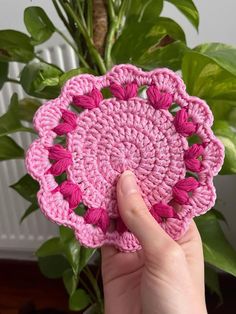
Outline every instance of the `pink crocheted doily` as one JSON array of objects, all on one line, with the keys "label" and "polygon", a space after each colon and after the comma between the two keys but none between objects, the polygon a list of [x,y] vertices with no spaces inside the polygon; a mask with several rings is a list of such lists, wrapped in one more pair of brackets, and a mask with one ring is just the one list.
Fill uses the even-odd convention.
[{"label": "pink crocheted doily", "polygon": [[[128,169],[134,171],[145,202],[151,213],[164,230],[174,239],[180,238],[186,230],[192,217],[203,214],[213,206],[216,198],[212,177],[217,174],[223,163],[224,151],[222,145],[212,132],[213,117],[209,108],[203,100],[188,95],[185,90],[185,85],[179,76],[167,69],[158,69],[148,72],[129,64],[115,65],[107,74],[99,77],[87,74],[82,74],[72,78],[65,84],[59,97],[42,105],[35,115],[34,125],[40,136],[31,145],[27,153],[26,164],[28,171],[40,184],[38,199],[41,210],[52,221],[72,228],[81,244],[90,247],[98,247],[106,243],[113,244],[122,251],[134,251],[140,248],[140,244],[133,234],[127,230],[119,215],[116,199],[116,183],[121,173]],[[81,202],[86,205],[87,211],[82,215],[75,210]],[[104,98],[101,92],[104,88],[112,93],[109,98]],[[55,177],[66,174],[64,181],[58,184]],[[80,115],[74,108],[78,106],[86,109]],[[188,138],[199,141],[194,144],[188,144]],[[142,97],[137,93],[143,88]]]}]

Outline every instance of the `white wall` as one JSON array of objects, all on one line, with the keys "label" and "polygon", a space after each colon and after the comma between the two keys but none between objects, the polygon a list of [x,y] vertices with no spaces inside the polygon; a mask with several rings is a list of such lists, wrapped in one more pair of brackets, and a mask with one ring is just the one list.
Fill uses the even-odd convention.
[{"label": "white wall", "polygon": [[[218,41],[230,44],[236,44],[235,28],[236,24],[235,18],[236,4],[236,0],[224,0],[223,2],[218,0],[194,0],[195,3],[200,12],[200,22],[199,33],[196,32],[188,21],[169,3],[165,3],[165,6],[162,15],[172,17],[181,24],[186,32],[189,45],[192,47],[200,43],[207,42]],[[1,7],[0,12],[0,29],[5,28],[14,28],[25,32],[25,27],[23,21],[23,13],[26,6],[42,6],[55,23],[61,30],[65,27],[56,15],[52,2],[48,0],[0,0]]]},{"label": "white wall", "polygon": [[[235,34],[236,22],[235,18],[236,4],[236,0],[215,1],[217,0],[194,0],[200,12],[200,22],[199,33],[197,33],[191,25],[171,4],[167,3],[166,4],[162,15],[172,17],[180,23],[186,32],[188,44],[193,47],[200,43],[209,42],[223,42],[229,44],[236,44],[236,38]],[[63,30],[64,26],[58,18],[56,14],[51,1],[45,0],[1,0],[0,21],[0,29],[10,28],[25,31],[23,20],[23,16],[24,8],[28,6],[37,5],[42,6],[58,28]],[[227,177],[217,177],[215,181],[216,181],[218,196],[218,202],[219,206],[228,219],[231,230],[229,235],[236,248],[236,231],[235,198],[236,176]]]}]

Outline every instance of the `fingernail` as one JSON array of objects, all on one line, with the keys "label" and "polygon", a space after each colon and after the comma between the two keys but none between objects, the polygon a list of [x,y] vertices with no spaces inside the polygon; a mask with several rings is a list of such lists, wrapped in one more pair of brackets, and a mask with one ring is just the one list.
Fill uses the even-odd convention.
[{"label": "fingernail", "polygon": [[127,196],[131,194],[139,192],[139,188],[137,184],[135,175],[130,171],[126,171],[122,174],[121,181],[121,191],[124,196]]}]

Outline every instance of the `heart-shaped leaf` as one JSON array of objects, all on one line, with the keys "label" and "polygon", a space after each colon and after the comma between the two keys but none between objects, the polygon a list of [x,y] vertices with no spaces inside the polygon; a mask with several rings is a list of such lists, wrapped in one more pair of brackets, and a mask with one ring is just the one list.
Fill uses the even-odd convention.
[{"label": "heart-shaped leaf", "polygon": [[171,19],[163,17],[156,18],[155,21],[146,20],[141,23],[137,22],[134,16],[125,26],[122,33],[115,43],[112,50],[112,58],[114,63],[126,63],[128,62],[142,67],[145,69],[152,69],[158,66],[167,66],[175,70],[179,69],[182,60],[182,56],[186,49],[185,42],[185,34],[179,25]]},{"label": "heart-shaped leaf", "polygon": [[69,302],[69,306],[70,310],[77,311],[79,311],[85,309],[91,302],[91,300],[89,296],[86,292],[86,291],[82,289],[77,289],[71,296]]},{"label": "heart-shaped leaf", "polygon": [[47,40],[51,37],[55,30],[55,27],[45,12],[41,7],[33,6],[25,9],[24,14],[24,22],[27,29],[30,34],[31,34],[32,38],[32,44],[36,45],[46,41]]},{"label": "heart-shaped leaf", "polygon": [[24,158],[24,151],[13,139],[8,136],[0,136],[0,160],[19,159]]},{"label": "heart-shaped leaf", "polygon": [[8,73],[8,63],[6,62],[0,62],[0,91],[1,89],[2,88],[4,84],[7,79]]},{"label": "heart-shaped leaf", "polygon": [[33,62],[26,65],[21,73],[20,81],[26,93],[30,95],[35,97],[44,98],[48,99],[57,97],[59,95],[60,91],[59,83],[59,79],[63,72],[57,67],[53,65],[41,62]]},{"label": "heart-shaped leaf", "polygon": [[149,20],[156,20],[159,16],[163,8],[163,0],[131,0],[133,1],[129,1],[129,8],[128,6],[126,17],[128,23],[130,19],[136,19],[137,22],[145,21]]},{"label": "heart-shaped leaf", "polygon": [[38,259],[38,263],[40,270],[45,277],[50,278],[58,278],[62,277],[64,272],[68,269],[70,268],[70,266],[68,262],[64,256],[62,255],[49,255],[51,256],[39,257]]},{"label": "heart-shaped leaf", "polygon": [[24,198],[30,202],[35,202],[36,200],[36,195],[39,189],[39,185],[37,181],[32,178],[29,174],[25,174],[19,181],[9,186],[12,188],[17,192]]},{"label": "heart-shaped leaf", "polygon": [[202,238],[204,254],[205,261],[210,264],[226,272],[236,276],[236,251],[228,241],[225,236],[215,215],[212,211],[210,211],[204,215],[195,218],[196,223]]},{"label": "heart-shaped leaf", "polygon": [[235,131],[231,128],[228,122],[226,121],[217,120],[214,124],[213,129],[215,134],[221,141],[224,145],[225,149],[225,158],[223,166],[221,171],[220,174],[232,174],[236,173],[236,135]]},{"label": "heart-shaped leaf", "polygon": [[217,61],[208,56],[195,51],[189,51],[184,55],[182,66],[182,70],[183,78],[187,86],[187,90],[191,95],[195,95],[206,100],[209,105],[214,106],[226,106],[224,105],[236,106],[236,76],[227,70]]},{"label": "heart-shaped leaf", "polygon": [[31,45],[31,41],[30,37],[23,33],[13,30],[0,30],[0,61],[16,61],[26,63],[33,59],[34,57],[34,48],[32,44]]},{"label": "heart-shaped leaf", "polygon": [[211,58],[212,60],[216,61],[216,63],[226,70],[235,75],[236,75],[236,48],[233,46],[228,45],[220,43],[209,43],[205,44],[202,44],[194,48],[194,51],[196,51]]},{"label": "heart-shaped leaf", "polygon": [[197,9],[193,1],[191,0],[180,0],[182,1],[176,0],[165,0],[167,1],[174,5],[177,9],[185,15],[187,19],[191,22],[194,27],[198,30],[199,22],[199,14]]},{"label": "heart-shaped leaf", "polygon": [[33,132],[33,130],[29,128],[23,126],[20,120],[19,114],[19,110],[18,97],[16,93],[14,93],[11,98],[10,103],[8,110],[5,114],[0,117],[0,136],[6,135],[10,133],[18,132],[23,131]]},{"label": "heart-shaped leaf", "polygon": [[41,104],[39,101],[39,100],[32,98],[24,98],[20,100],[19,101],[19,106],[18,104],[19,112],[18,112],[20,120],[26,121],[32,123],[33,117],[38,108],[42,105]]}]

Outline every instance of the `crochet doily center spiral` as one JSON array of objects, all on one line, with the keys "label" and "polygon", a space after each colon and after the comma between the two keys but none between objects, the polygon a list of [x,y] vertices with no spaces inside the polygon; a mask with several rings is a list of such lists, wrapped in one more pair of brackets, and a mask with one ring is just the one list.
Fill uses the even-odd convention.
[{"label": "crochet doily center spiral", "polygon": [[102,207],[107,209],[111,216],[117,216],[116,192],[115,187],[120,174],[126,170],[130,170],[134,172],[146,203],[149,208],[154,204],[161,201],[168,202],[172,197],[172,187],[181,179],[185,177],[185,168],[183,155],[188,143],[185,138],[176,132],[173,122],[173,117],[167,110],[156,110],[143,99],[136,99],[125,101],[116,101],[114,98],[109,100],[104,100],[100,107],[93,110],[85,111],[81,114],[77,122],[77,127],[74,133],[69,136],[68,141],[68,146],[73,155],[73,163],[72,167],[69,171],[73,181],[79,183],[83,194],[83,201],[87,206],[94,207]]},{"label": "crochet doily center spiral", "polygon": [[136,169],[139,165],[141,160],[140,155],[139,149],[133,144],[129,142],[121,142],[114,146],[111,153],[110,158],[110,162],[112,167],[115,171],[122,172],[128,169],[132,169],[132,170]]}]

